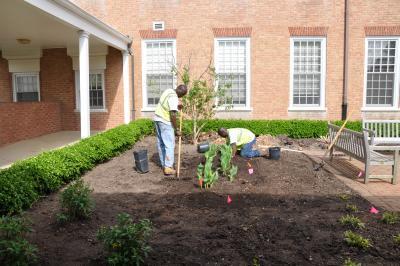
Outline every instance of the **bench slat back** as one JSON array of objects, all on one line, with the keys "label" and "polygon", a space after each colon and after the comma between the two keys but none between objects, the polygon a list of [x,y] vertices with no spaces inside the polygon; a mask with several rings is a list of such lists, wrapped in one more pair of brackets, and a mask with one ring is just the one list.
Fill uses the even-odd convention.
[{"label": "bench slat back", "polygon": [[[368,136],[366,132],[361,133],[348,129],[344,128],[342,131],[333,147],[336,149],[341,151],[361,161],[366,162],[368,158],[369,154]],[[332,142],[340,128],[340,127],[332,124],[328,124],[328,130],[329,138],[330,142]]]},{"label": "bench slat back", "polygon": [[363,128],[374,131],[374,138],[375,142],[383,143],[388,142],[386,143],[393,142],[400,142],[400,120],[363,120]]}]

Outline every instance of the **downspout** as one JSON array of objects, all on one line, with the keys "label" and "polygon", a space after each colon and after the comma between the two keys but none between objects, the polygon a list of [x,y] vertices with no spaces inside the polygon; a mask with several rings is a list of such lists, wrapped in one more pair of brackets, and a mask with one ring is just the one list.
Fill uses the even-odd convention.
[{"label": "downspout", "polygon": [[348,0],[344,0],[344,31],[344,51],[343,72],[343,83],[342,104],[342,111],[341,118],[342,120],[346,120],[347,116],[348,104],[347,98],[348,88],[348,44],[349,38],[348,33],[349,35],[348,26],[348,17],[349,13],[348,8]]},{"label": "downspout", "polygon": [[132,40],[128,45],[128,50],[131,56],[131,82],[132,86],[131,93],[131,98],[132,102],[131,107],[131,119],[132,121],[135,120],[135,98],[134,81],[134,56],[132,48]]}]

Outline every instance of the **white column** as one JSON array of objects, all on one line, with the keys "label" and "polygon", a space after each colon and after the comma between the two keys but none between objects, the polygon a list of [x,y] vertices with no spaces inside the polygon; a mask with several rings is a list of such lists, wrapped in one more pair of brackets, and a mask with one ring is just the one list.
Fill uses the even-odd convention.
[{"label": "white column", "polygon": [[129,87],[130,89],[129,74],[129,61],[130,55],[128,51],[122,51],[123,61],[123,88],[124,108],[124,123],[127,124],[130,122],[130,94]]},{"label": "white column", "polygon": [[79,31],[79,60],[80,92],[80,110],[81,132],[81,139],[86,138],[90,136],[90,115],[89,92],[89,33],[83,31]]}]

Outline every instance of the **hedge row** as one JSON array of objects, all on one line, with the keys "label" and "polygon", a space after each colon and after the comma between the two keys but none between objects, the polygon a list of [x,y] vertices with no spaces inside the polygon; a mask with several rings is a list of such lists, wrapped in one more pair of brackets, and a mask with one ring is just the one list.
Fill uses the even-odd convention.
[{"label": "hedge row", "polygon": [[16,213],[31,206],[39,197],[57,190],[63,185],[78,178],[86,171],[92,169],[95,165],[111,158],[123,151],[130,148],[134,143],[143,137],[153,132],[153,124],[150,120],[145,119],[138,120],[128,125],[123,125],[83,140],[75,144],[53,151],[43,153],[35,157],[18,162],[9,168],[0,171],[0,214],[9,214]]},{"label": "hedge row", "polygon": [[[221,127],[231,128],[236,127],[246,128],[258,135],[267,135],[267,134],[275,136],[280,135],[286,135],[292,138],[314,138],[327,135],[327,121],[317,120],[236,120],[216,119],[208,121],[202,131],[205,132],[216,131]],[[361,121],[349,121],[346,126],[347,128],[361,132]],[[185,134],[190,134],[192,131],[192,121],[185,121],[183,129]],[[335,121],[334,124],[341,125],[343,121]]]}]

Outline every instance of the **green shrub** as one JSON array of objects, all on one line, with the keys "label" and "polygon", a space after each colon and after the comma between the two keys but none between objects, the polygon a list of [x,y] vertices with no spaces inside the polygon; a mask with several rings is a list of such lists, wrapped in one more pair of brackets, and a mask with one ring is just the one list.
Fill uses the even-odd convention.
[{"label": "green shrub", "polygon": [[365,228],[365,224],[361,222],[361,221],[359,218],[352,215],[345,215],[340,218],[340,222],[343,226],[344,225],[350,226],[356,229],[360,229]]},{"label": "green shrub", "polygon": [[382,216],[381,221],[386,224],[395,224],[397,223],[399,219],[399,215],[397,213],[393,212],[384,212]]},{"label": "green shrub", "polygon": [[352,212],[358,212],[358,207],[354,204],[346,204],[346,210]]},{"label": "green shrub", "polygon": [[351,231],[347,231],[344,233],[345,241],[349,246],[350,246],[366,249],[372,246],[372,245],[369,239],[365,238],[358,234]]},{"label": "green shrub", "polygon": [[4,216],[0,218],[0,265],[29,265],[34,264],[37,260],[37,248],[33,245],[28,242],[24,237],[26,233],[31,231],[28,221],[19,217],[11,216]]},{"label": "green shrub", "polygon": [[82,179],[81,179],[72,184],[61,193],[60,203],[62,210],[62,214],[58,216],[58,220],[63,223],[67,218],[68,220],[83,219],[88,218],[91,214],[94,207],[94,203],[90,195],[92,191],[88,185],[84,183]]},{"label": "green shrub", "polygon": [[57,190],[62,186],[72,181],[77,179],[86,171],[90,170],[97,164],[108,160],[129,148],[137,141],[153,132],[153,121],[146,119],[139,119],[127,125],[122,125],[91,137],[83,140],[77,143],[63,148],[43,153],[37,156],[16,163],[9,168],[0,171],[0,214],[10,214],[17,213],[29,207],[41,196]]},{"label": "green shrub", "polygon": [[[286,135],[292,138],[316,138],[327,135],[328,131],[327,125],[327,121],[317,120],[238,120],[214,119],[207,122],[201,131],[205,132],[216,131],[221,127],[230,128],[235,128],[237,127],[249,129],[257,135],[271,135],[275,136],[280,135]],[[346,124],[346,128],[358,131],[361,131],[362,126],[361,121],[350,121]],[[185,121],[183,128],[183,132],[186,134],[192,134],[192,121]],[[340,126],[343,122],[342,121],[337,121],[333,123]]]},{"label": "green shrub", "polygon": [[347,258],[344,263],[343,266],[361,266],[361,263],[358,263],[353,261],[349,258]]},{"label": "green shrub", "polygon": [[393,235],[393,240],[395,244],[400,246],[400,233],[398,234],[394,236]]},{"label": "green shrub", "polygon": [[129,214],[123,213],[118,215],[117,219],[118,221],[117,225],[109,227],[102,227],[98,232],[97,236],[99,240],[103,242],[105,249],[108,254],[107,262],[111,265],[140,265],[144,263],[144,259],[147,257],[148,253],[151,249],[148,242],[152,228],[152,225],[150,221],[146,219],[142,220],[135,224]]}]

